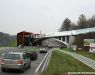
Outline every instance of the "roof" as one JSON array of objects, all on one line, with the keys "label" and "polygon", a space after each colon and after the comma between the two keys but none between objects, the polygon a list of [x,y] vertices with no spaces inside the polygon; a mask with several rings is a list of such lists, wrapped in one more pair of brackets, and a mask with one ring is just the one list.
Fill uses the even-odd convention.
[{"label": "roof", "polygon": [[36,35],[41,35],[37,33],[28,32],[26,31],[22,31],[16,34],[23,34],[23,33],[27,35],[31,34]]},{"label": "roof", "polygon": [[21,33],[30,34],[35,34],[31,32],[22,31],[16,34],[23,34]]}]

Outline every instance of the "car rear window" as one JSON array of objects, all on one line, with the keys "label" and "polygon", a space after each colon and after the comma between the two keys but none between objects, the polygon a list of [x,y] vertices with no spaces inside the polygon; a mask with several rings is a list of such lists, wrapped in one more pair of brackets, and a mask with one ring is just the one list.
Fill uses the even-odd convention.
[{"label": "car rear window", "polygon": [[20,55],[18,54],[6,54],[4,58],[7,59],[17,60],[20,59]]}]

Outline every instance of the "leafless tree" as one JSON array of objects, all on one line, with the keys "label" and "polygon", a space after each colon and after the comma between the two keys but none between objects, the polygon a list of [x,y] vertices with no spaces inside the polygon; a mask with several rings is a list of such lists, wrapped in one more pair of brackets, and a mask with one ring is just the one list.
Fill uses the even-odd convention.
[{"label": "leafless tree", "polygon": [[81,15],[80,15],[78,23],[78,28],[80,29],[88,27],[87,24],[87,20],[85,15],[83,14]]},{"label": "leafless tree", "polygon": [[95,27],[95,14],[93,17],[88,20],[88,27]]},{"label": "leafless tree", "polygon": [[75,23],[71,23],[71,25],[70,30],[74,30],[78,29],[78,27]]}]

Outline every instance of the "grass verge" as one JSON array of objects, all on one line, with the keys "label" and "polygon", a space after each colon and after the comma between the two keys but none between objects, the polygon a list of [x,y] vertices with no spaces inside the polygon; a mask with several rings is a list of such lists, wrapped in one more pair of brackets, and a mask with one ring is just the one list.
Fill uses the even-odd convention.
[{"label": "grass verge", "polygon": [[66,54],[62,53],[58,51],[53,51],[50,62],[46,71],[45,71],[40,75],[69,75],[66,73],[71,72],[95,72],[95,70],[94,70],[91,68],[87,66],[81,62],[70,56]]}]

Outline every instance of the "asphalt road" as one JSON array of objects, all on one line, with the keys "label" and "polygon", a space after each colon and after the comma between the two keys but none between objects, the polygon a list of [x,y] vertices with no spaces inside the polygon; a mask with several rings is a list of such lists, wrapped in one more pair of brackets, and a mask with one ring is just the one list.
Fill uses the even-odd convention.
[{"label": "asphalt road", "polygon": [[2,72],[0,67],[0,75],[40,75],[40,73],[36,73],[35,71],[43,59],[46,54],[47,53],[39,53],[38,51],[38,59],[34,61],[31,62],[31,68],[25,69],[27,70],[23,73],[21,73],[17,70],[13,70],[15,71],[11,70],[10,72],[10,70],[6,72]]}]

